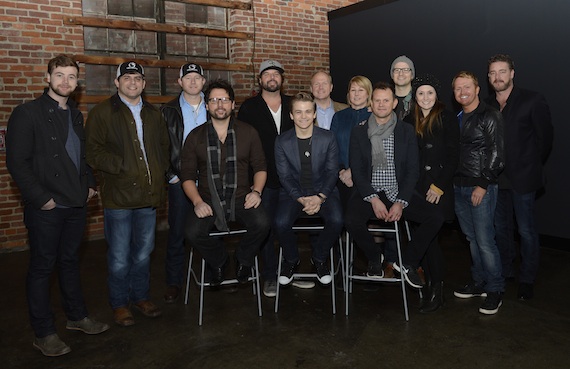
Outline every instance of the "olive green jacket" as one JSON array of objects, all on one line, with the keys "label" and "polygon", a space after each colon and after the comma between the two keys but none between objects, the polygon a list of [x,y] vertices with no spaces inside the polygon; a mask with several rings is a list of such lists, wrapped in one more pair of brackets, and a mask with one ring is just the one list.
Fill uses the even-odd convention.
[{"label": "olive green jacket", "polygon": [[165,175],[169,165],[169,141],[166,124],[159,110],[143,99],[143,107],[141,111],[141,117],[143,124],[143,134],[144,146],[148,163],[147,167],[137,134],[135,121],[129,108],[121,100],[119,96],[115,94],[97,105],[89,112],[86,124],[86,158],[89,165],[98,172],[101,178],[101,191],[103,207],[114,209],[131,209],[160,206],[165,194]]}]

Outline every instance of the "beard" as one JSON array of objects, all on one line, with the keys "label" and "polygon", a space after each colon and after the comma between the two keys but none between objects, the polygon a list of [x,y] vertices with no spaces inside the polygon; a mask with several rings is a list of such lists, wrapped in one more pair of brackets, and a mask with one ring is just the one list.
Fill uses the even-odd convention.
[{"label": "beard", "polygon": [[497,92],[501,92],[507,90],[512,84],[512,80],[509,79],[508,81],[497,80],[492,83],[493,89]]},{"label": "beard", "polygon": [[262,83],[262,89],[267,91],[270,92],[275,92],[280,90],[281,86],[281,84],[276,81],[272,80],[266,83]]},{"label": "beard", "polygon": [[224,120],[231,116],[232,115],[232,111],[230,108],[229,110],[223,109],[217,109],[209,113],[215,119],[220,120]]},{"label": "beard", "polygon": [[75,89],[70,87],[69,87],[66,89],[62,89],[61,87],[52,85],[50,83],[50,86],[49,86],[52,91],[59,96],[64,97],[68,97],[73,93]]}]

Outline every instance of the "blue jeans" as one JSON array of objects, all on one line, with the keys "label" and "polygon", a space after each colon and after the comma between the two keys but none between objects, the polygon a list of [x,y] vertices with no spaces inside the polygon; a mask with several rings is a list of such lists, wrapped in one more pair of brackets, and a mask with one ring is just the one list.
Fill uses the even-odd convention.
[{"label": "blue jeans", "polygon": [[[279,197],[279,203],[277,209],[277,214],[274,220],[274,229],[278,237],[281,246],[283,250],[284,259],[288,262],[294,264],[299,260],[299,255],[296,237],[292,227],[295,222],[303,213],[301,204],[282,190]],[[332,192],[316,215],[324,220],[324,229],[319,232],[318,239],[312,243],[313,253],[312,258],[318,262],[324,262],[328,259],[330,250],[337,241],[343,226],[343,220],[342,207],[339,196],[337,192]]]},{"label": "blue jeans", "polygon": [[175,184],[169,184],[168,189],[168,220],[169,228],[166,255],[166,283],[170,286],[182,286],[184,282],[184,273],[186,257],[186,252],[184,244],[186,219],[187,215],[193,208],[192,204],[185,194],[182,188],[181,181]]},{"label": "blue jeans", "polygon": [[454,186],[455,196],[455,209],[461,228],[469,243],[472,260],[472,278],[475,283],[479,285],[484,285],[485,291],[490,292],[504,292],[504,279],[502,275],[501,261],[499,251],[495,241],[494,217],[497,200],[498,185],[489,185],[480,205],[476,206],[472,206],[471,197],[474,187],[466,187]]},{"label": "blue jeans", "polygon": [[107,258],[108,264],[108,281],[110,305],[114,309],[125,306],[131,302],[135,303],[149,299],[150,263],[150,256],[155,246],[156,209],[149,207],[136,209],[104,209],[104,231],[108,246]]},{"label": "blue jeans", "polygon": [[24,210],[24,221],[28,231],[30,250],[30,260],[26,283],[30,321],[36,337],[40,338],[56,333],[53,313],[51,309],[50,298],[51,276],[54,270],[58,268],[58,280],[61,293],[64,312],[69,320],[77,321],[82,319],[88,315],[83,296],[80,279],[78,251],[81,243],[86,223],[86,207],[80,208],[57,208],[47,211],[36,209],[28,204]]},{"label": "blue jeans", "polygon": [[519,282],[534,284],[538,270],[540,254],[540,246],[539,237],[535,222],[534,208],[536,192],[525,193],[527,194],[520,194],[513,190],[499,190],[499,193],[495,218],[496,237],[502,261],[503,273],[504,277],[514,277],[513,265],[516,257],[516,250],[514,238],[514,225],[513,212],[515,217],[520,237],[520,245],[521,261],[519,278]]}]

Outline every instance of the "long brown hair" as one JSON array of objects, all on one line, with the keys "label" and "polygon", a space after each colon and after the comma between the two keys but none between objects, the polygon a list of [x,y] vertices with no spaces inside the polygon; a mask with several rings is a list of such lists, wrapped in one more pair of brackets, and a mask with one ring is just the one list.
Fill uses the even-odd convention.
[{"label": "long brown hair", "polygon": [[445,106],[441,101],[437,100],[427,116],[424,117],[421,109],[416,107],[414,116],[415,122],[415,131],[418,136],[423,137],[427,133],[432,133],[435,126],[441,126],[442,122],[441,114],[444,110]]}]

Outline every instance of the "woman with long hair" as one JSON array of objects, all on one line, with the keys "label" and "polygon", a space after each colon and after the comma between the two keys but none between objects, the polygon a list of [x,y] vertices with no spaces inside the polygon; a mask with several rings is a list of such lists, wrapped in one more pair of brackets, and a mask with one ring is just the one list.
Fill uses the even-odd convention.
[{"label": "woman with long hair", "polygon": [[[455,216],[454,208],[453,176],[458,164],[459,150],[459,126],[455,114],[445,109],[445,105],[438,99],[440,84],[436,78],[428,73],[417,77],[412,81],[413,93],[417,106],[413,118],[419,146],[420,164],[420,177],[416,187],[417,191],[425,197],[425,201],[431,204],[433,211],[441,212],[446,221],[453,221]],[[434,311],[444,304],[443,289],[444,262],[442,252],[436,237],[428,249],[422,262],[426,278],[426,286],[422,290],[422,301],[420,307],[420,311],[425,313]]]}]

